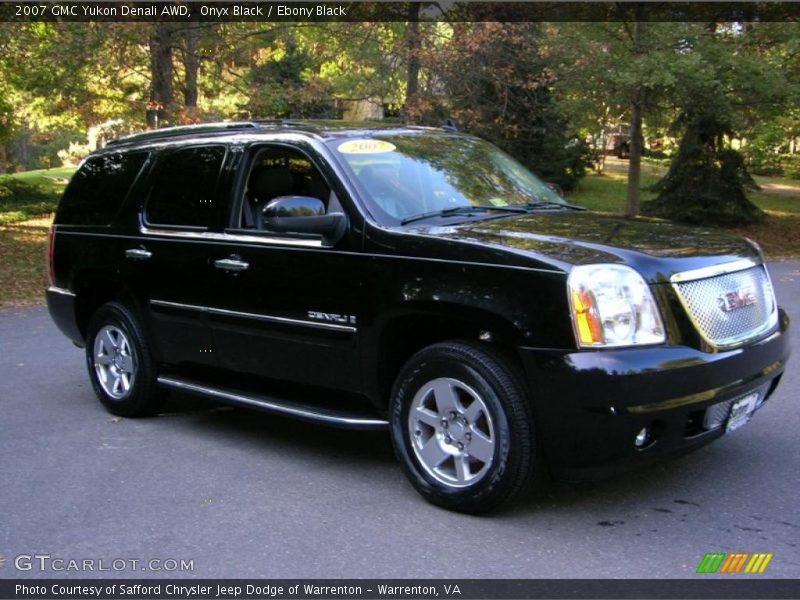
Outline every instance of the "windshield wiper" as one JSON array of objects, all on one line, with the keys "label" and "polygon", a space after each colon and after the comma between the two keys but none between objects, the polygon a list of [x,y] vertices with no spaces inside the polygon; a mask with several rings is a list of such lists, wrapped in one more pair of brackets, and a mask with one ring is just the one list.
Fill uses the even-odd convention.
[{"label": "windshield wiper", "polygon": [[531,210],[554,208],[567,208],[580,211],[588,210],[585,207],[569,204],[565,202],[561,202],[549,200],[541,200],[539,201],[528,202],[525,207]]},{"label": "windshield wiper", "polygon": [[486,206],[459,206],[450,208],[426,212],[404,218],[400,223],[403,225],[420,220],[436,217],[446,217],[456,215],[490,211],[521,213],[527,212],[526,208],[521,206],[508,206],[504,207]]}]

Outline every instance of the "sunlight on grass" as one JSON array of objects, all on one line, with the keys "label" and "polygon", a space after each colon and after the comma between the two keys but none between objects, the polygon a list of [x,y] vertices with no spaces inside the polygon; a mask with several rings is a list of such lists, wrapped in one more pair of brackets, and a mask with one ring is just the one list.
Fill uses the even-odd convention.
[{"label": "sunlight on grass", "polygon": [[611,180],[620,181],[627,181],[627,174],[621,172],[617,172],[608,170],[598,176],[603,177]]},{"label": "sunlight on grass", "polygon": [[752,178],[760,185],[766,185],[773,186],[777,189],[782,190],[787,190],[795,192],[800,195],[800,181],[789,179],[783,177],[765,176],[760,176],[756,175]]},{"label": "sunlight on grass", "polygon": [[49,230],[54,218],[54,214],[50,213],[32,219],[28,219],[23,222],[17,223],[14,226],[15,229],[28,229],[32,228],[37,229],[43,228]]},{"label": "sunlight on grass", "polygon": [[27,217],[27,213],[23,211],[12,210],[8,211],[0,212],[0,225],[11,224],[19,221],[23,221]]},{"label": "sunlight on grass", "polygon": [[8,176],[33,185],[40,185],[46,187],[56,187],[62,190],[76,169],[73,167],[62,167],[52,169],[27,171],[6,176]]},{"label": "sunlight on grass", "polygon": [[783,211],[768,209],[763,209],[767,214],[774,217],[789,217],[789,218],[798,216],[798,212],[787,211]]},{"label": "sunlight on grass", "polygon": [[[598,175],[590,175],[581,180],[577,190],[568,196],[568,201],[594,210],[615,213],[623,213],[625,207],[627,187],[627,176],[609,172]],[[655,197],[654,193],[647,189],[642,189],[641,193],[642,201],[646,201]],[[653,182],[647,181],[644,185],[649,185]]]}]

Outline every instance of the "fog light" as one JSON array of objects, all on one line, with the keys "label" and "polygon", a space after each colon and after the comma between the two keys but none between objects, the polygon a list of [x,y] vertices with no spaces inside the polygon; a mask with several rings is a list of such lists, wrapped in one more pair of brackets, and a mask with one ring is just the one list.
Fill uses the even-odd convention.
[{"label": "fog light", "polygon": [[650,442],[651,436],[650,427],[645,427],[639,431],[635,438],[635,445],[637,448],[641,448],[645,446]]}]

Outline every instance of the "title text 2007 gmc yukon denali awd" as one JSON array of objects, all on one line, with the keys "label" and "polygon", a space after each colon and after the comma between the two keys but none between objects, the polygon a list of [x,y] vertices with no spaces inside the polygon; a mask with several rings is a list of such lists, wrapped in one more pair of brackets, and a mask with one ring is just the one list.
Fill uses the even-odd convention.
[{"label": "title text 2007 gmc yukon denali awd", "polygon": [[316,122],[275,121],[218,124],[156,131],[116,140],[86,159],[66,189],[51,232],[49,310],[62,332],[85,349],[89,375],[101,402],[114,414],[139,417],[157,411],[165,390],[178,390],[341,427],[389,429],[401,466],[416,489],[431,502],[468,513],[488,510],[517,495],[534,477],[534,461],[557,475],[616,466],[695,448],[745,424],[774,392],[788,359],[787,317],[777,305],[763,257],[752,243],[720,232],[682,228],[662,221],[617,218],[573,207],[514,160],[486,142],[448,130]]}]

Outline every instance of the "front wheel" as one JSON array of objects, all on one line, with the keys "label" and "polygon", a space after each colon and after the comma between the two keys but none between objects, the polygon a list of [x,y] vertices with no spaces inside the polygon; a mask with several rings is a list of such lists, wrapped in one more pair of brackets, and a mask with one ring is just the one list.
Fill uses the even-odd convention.
[{"label": "front wheel", "polygon": [[447,342],[427,347],[413,356],[400,372],[392,395],[391,432],[395,451],[407,476],[419,493],[432,503],[460,512],[479,513],[493,509],[519,495],[532,478],[535,442],[532,418],[524,388],[515,370],[504,356],[489,346],[460,342]]},{"label": "front wheel", "polygon": [[87,368],[95,393],[108,411],[114,414],[127,417],[138,417],[154,414],[162,404],[163,392],[158,388],[155,365],[143,331],[135,314],[125,305],[113,302],[104,305],[95,313],[90,321],[87,334],[86,351]]}]

